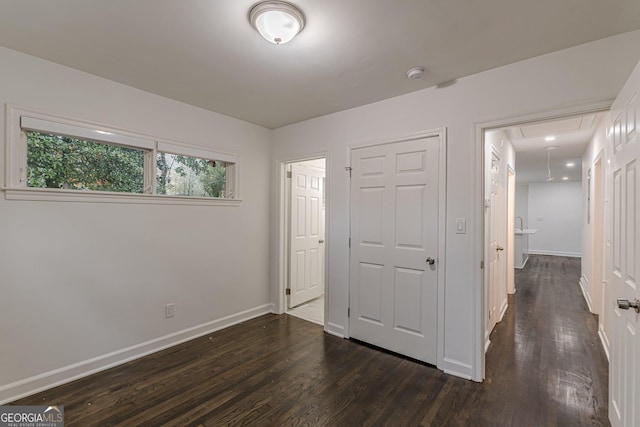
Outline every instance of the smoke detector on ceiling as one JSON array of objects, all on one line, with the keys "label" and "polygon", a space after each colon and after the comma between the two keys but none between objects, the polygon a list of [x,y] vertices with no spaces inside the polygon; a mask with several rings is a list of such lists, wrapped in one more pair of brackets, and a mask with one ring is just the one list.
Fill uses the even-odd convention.
[{"label": "smoke detector on ceiling", "polygon": [[410,79],[422,79],[424,75],[425,69],[422,67],[416,67],[409,69],[407,72],[407,77]]}]

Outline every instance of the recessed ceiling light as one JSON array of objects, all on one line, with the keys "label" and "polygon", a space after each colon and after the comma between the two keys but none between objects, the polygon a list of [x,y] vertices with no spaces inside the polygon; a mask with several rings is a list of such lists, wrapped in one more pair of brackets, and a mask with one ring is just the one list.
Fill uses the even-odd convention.
[{"label": "recessed ceiling light", "polygon": [[545,136],[545,141],[553,141],[557,138],[554,136],[547,136],[546,138]]},{"label": "recessed ceiling light", "polygon": [[566,163],[566,167],[569,167],[570,168],[575,166],[575,163],[571,162],[567,162],[569,163]]},{"label": "recessed ceiling light", "polygon": [[566,180],[570,179],[566,176],[565,176],[561,179]]},{"label": "recessed ceiling light", "polygon": [[281,1],[266,1],[257,4],[249,11],[249,19],[252,26],[268,41],[275,44],[283,44],[288,42],[294,38],[305,26],[305,18],[302,12],[296,7],[289,3]]}]

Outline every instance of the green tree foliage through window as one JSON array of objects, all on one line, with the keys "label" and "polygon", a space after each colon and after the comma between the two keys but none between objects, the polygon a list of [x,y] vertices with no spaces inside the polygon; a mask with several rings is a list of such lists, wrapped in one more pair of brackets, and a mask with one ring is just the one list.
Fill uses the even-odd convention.
[{"label": "green tree foliage through window", "polygon": [[156,161],[157,165],[156,188],[157,194],[224,198],[226,185],[226,164],[223,162],[162,152],[158,152]]},{"label": "green tree foliage through window", "polygon": [[[33,131],[27,131],[27,187],[136,193],[140,194],[151,188],[152,182],[145,182],[145,153],[151,151],[140,148],[119,146],[113,144]],[[227,193],[226,179],[227,167],[233,163],[175,154],[157,151],[155,166],[156,178],[156,194],[161,195],[188,196],[222,198],[234,196]]]},{"label": "green tree foliage through window", "polygon": [[27,187],[69,189],[137,193],[144,193],[144,151],[135,149],[63,136],[36,132],[27,132]]}]

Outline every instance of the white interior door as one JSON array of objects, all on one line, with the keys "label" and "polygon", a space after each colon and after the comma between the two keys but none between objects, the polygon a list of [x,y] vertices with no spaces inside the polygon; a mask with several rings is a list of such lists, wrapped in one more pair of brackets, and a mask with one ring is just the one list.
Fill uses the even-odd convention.
[{"label": "white interior door", "polygon": [[640,291],[638,287],[638,275],[640,267],[640,234],[638,204],[640,200],[640,171],[638,165],[640,158],[640,142],[638,134],[640,123],[640,63],[639,63],[613,104],[611,112],[611,147],[612,165],[609,172],[613,190],[610,196],[612,208],[610,251],[611,260],[608,264],[608,276],[614,301],[619,300],[609,310],[613,309],[612,325],[609,392],[610,396],[609,417],[613,426],[636,427],[640,425],[640,308],[636,308],[640,303]]},{"label": "white interior door", "polygon": [[489,146],[490,156],[488,176],[489,180],[489,194],[490,202],[486,214],[489,229],[488,268],[489,279],[488,284],[485,288],[485,297],[487,313],[485,331],[485,349],[488,348],[490,334],[499,320],[502,309],[507,297],[506,255],[504,251],[506,244],[506,206],[505,189],[503,183],[503,177],[506,173],[501,166],[501,158],[500,153],[495,147]]},{"label": "white interior door", "polygon": [[437,328],[438,207],[439,200],[438,171],[440,137],[430,137],[414,140],[352,150],[351,209],[350,308],[350,337],[432,364],[436,364]]},{"label": "white interior door", "polygon": [[324,270],[324,259],[323,186],[324,171],[304,165],[294,164],[291,170],[291,192],[290,241],[289,308],[302,304],[323,294]]}]

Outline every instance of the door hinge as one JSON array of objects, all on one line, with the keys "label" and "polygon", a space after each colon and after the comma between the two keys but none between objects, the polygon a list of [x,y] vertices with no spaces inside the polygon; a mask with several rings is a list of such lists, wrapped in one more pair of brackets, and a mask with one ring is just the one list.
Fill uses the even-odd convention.
[{"label": "door hinge", "polygon": [[349,319],[350,317],[350,307],[348,307],[347,311],[347,315]]},{"label": "door hinge", "polygon": [[484,261],[481,261],[480,264],[480,268],[483,269],[484,269]]},{"label": "door hinge", "polygon": [[286,176],[288,178],[292,178],[292,171],[287,171]]},{"label": "door hinge", "polygon": [[291,295],[291,290],[290,288],[286,288],[285,290],[285,294],[287,295]]},{"label": "door hinge", "polygon": [[351,239],[349,236],[348,243],[348,247],[351,248]]},{"label": "door hinge", "polygon": [[345,170],[349,172],[349,175],[351,178],[352,174],[352,167],[348,166],[344,168],[346,169]]}]

